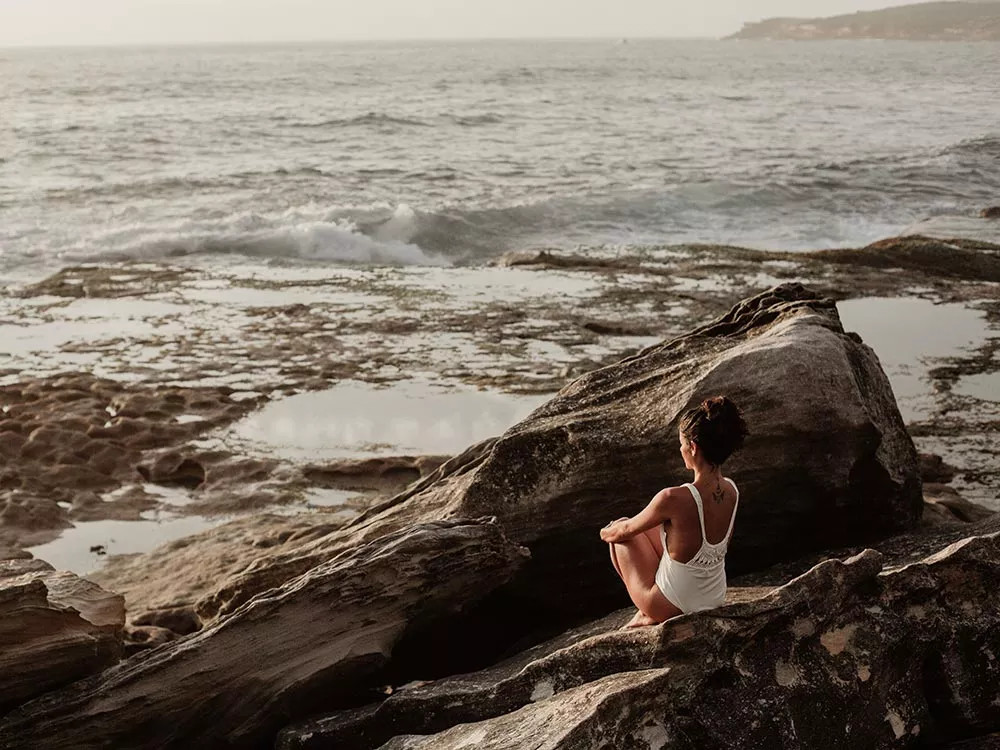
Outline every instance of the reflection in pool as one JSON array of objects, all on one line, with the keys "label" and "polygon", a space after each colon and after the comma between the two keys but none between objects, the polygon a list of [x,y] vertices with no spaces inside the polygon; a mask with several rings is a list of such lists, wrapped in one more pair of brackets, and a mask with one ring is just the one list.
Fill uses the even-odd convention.
[{"label": "reflection in pool", "polygon": [[405,382],[382,388],[350,380],[325,391],[301,394],[274,402],[238,423],[223,439],[232,438],[275,457],[294,460],[318,460],[335,458],[392,454],[451,455],[484,439],[501,434],[544,402],[548,397],[515,396],[466,388],[446,389],[423,383]]},{"label": "reflection in pool", "polygon": [[901,414],[907,423],[929,417],[936,405],[933,386],[927,372],[934,364],[921,364],[931,360],[967,354],[981,344],[990,334],[985,315],[961,304],[938,304],[919,298],[864,298],[837,303],[844,330],[858,332],[866,344],[874,349],[892,385]]}]

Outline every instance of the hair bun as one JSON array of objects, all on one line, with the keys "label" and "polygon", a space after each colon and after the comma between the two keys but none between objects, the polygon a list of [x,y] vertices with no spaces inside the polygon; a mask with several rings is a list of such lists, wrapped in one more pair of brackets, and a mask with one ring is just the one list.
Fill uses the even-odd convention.
[{"label": "hair bun", "polygon": [[713,420],[722,416],[727,410],[728,405],[736,406],[724,396],[719,396],[707,399],[702,402],[702,408],[705,412],[709,420]]},{"label": "hair bun", "polygon": [[693,442],[697,443],[712,464],[720,465],[734,452],[740,449],[749,433],[742,412],[736,404],[726,396],[720,395],[703,400],[700,405],[686,413],[682,418],[679,426],[683,435]]}]

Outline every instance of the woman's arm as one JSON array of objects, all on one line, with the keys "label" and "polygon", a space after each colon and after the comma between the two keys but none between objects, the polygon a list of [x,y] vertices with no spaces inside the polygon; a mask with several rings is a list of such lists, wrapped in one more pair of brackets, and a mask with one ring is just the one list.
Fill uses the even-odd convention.
[{"label": "woman's arm", "polygon": [[671,494],[671,489],[665,489],[658,493],[642,511],[634,517],[617,521],[602,529],[600,533],[602,540],[609,543],[619,543],[630,539],[669,520],[669,509]]}]

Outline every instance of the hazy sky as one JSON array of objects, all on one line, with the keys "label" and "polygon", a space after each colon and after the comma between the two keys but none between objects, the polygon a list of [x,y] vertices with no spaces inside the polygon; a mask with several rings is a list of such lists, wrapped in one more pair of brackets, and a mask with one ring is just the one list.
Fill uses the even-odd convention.
[{"label": "hazy sky", "polygon": [[0,0],[0,45],[127,44],[223,41],[227,42],[344,39],[532,37],[720,36],[738,30],[744,21],[779,15],[822,16],[906,4],[897,0],[793,0],[549,0]]}]

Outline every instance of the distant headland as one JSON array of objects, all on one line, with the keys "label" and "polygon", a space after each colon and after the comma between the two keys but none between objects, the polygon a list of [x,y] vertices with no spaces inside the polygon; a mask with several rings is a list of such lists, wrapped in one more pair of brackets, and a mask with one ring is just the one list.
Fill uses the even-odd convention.
[{"label": "distant headland", "polygon": [[727,39],[818,40],[843,39],[890,39],[928,41],[1000,41],[1000,0],[980,0],[973,2],[927,2],[824,18],[773,18],[745,24],[743,29]]}]

